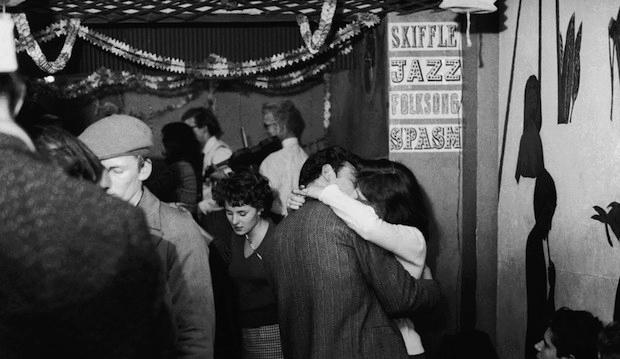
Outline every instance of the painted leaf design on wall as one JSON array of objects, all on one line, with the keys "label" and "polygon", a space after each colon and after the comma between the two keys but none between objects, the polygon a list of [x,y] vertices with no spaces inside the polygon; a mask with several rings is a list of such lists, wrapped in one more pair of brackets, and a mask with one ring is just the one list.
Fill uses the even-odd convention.
[{"label": "painted leaf design on wall", "polygon": [[565,43],[563,44],[561,33],[558,31],[558,93],[558,124],[565,124],[571,122],[572,112],[577,96],[579,88],[580,68],[580,52],[582,32],[582,24],[580,23],[579,28],[575,36],[575,16],[574,12],[570,19],[567,30]]},{"label": "painted leaf design on wall", "polygon": [[[614,201],[607,206],[610,209],[608,213],[602,208],[598,206],[593,207],[597,214],[591,216],[591,218],[604,223],[607,240],[609,245],[613,247],[613,243],[609,231],[610,228],[618,241],[620,241],[620,203]],[[617,287],[614,304],[613,321],[620,321],[620,279]]]},{"label": "painted leaf design on wall", "polygon": [[612,17],[609,24],[609,37],[608,41],[609,51],[610,73],[611,85],[611,100],[610,117],[610,121],[614,120],[613,119],[613,111],[614,89],[614,73],[615,61],[620,65],[620,7],[616,19]]},{"label": "painted leaf design on wall", "polygon": [[620,203],[614,201],[607,206],[607,207],[611,209],[607,212],[602,208],[598,206],[593,207],[597,214],[590,217],[605,224],[605,228],[608,244],[613,247],[613,243],[609,231],[610,228],[618,241],[620,241]]}]

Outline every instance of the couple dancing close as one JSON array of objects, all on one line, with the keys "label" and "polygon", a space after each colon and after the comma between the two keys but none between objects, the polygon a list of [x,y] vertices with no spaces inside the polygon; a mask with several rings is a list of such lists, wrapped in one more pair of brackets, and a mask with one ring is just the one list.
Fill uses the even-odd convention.
[{"label": "couple dancing close", "polygon": [[[361,160],[342,148],[330,147],[309,156],[300,173],[300,190],[293,190],[287,205],[294,210],[275,227],[266,218],[270,201],[262,201],[267,184],[260,175],[239,172],[217,184],[214,196],[225,208],[243,254],[240,260],[252,258],[260,263],[272,297],[272,303],[262,302],[276,310],[271,321],[265,323],[272,341],[263,347],[276,357],[299,358],[424,358],[424,348],[410,318],[418,311],[430,310],[440,299],[439,288],[425,265],[427,218],[419,186],[412,172],[402,164],[386,160]],[[244,357],[262,357],[247,352],[249,333],[244,331]],[[242,217],[249,214],[254,218],[243,223]],[[252,347],[259,348],[260,344],[252,343]]]}]

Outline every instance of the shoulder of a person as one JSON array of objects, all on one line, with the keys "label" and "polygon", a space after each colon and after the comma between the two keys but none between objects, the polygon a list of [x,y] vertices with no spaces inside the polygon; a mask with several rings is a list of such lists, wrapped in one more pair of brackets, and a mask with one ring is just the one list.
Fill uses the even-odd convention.
[{"label": "shoulder of a person", "polygon": [[202,239],[198,225],[193,218],[190,212],[184,208],[175,206],[162,202],[160,203],[160,214],[162,229],[167,235],[178,237],[197,238]]},{"label": "shoulder of a person", "polygon": [[317,200],[311,199],[306,201],[304,205],[299,209],[290,211],[288,216],[284,218],[277,228],[281,227],[284,222],[291,222],[291,225],[299,225],[303,223],[315,223],[320,224],[320,227],[329,228],[340,227],[349,228],[333,211],[330,207]]}]

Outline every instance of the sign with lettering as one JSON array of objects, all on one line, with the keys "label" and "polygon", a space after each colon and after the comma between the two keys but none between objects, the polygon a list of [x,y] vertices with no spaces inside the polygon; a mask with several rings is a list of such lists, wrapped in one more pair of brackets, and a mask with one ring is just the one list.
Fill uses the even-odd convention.
[{"label": "sign with lettering", "polygon": [[451,49],[460,51],[461,47],[461,38],[457,23],[427,22],[429,23],[389,23],[389,51],[406,51],[415,50],[419,51],[438,50],[447,50]]},{"label": "sign with lettering", "polygon": [[461,74],[461,57],[390,57],[390,85],[433,84],[461,84],[462,79]]},{"label": "sign with lettering", "polygon": [[462,90],[462,69],[461,38],[457,22],[437,22],[405,23],[388,23],[388,37],[389,47],[388,56],[389,78],[389,118],[390,122],[389,143],[389,152],[453,152],[461,150]]},{"label": "sign with lettering", "polygon": [[461,125],[394,125],[390,127],[389,136],[389,148],[390,152],[410,152],[414,151],[419,152],[454,151],[460,151],[462,147],[461,142]]},{"label": "sign with lettering", "polygon": [[429,90],[423,91],[390,91],[389,98],[389,114],[391,119],[461,119],[461,91],[454,90],[450,91],[440,90],[435,91]]}]

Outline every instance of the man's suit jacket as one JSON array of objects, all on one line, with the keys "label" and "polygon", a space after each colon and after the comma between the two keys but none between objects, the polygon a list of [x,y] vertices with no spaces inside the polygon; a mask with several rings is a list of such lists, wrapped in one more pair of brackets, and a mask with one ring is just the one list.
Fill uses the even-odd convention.
[{"label": "man's suit jacket", "polygon": [[439,298],[439,289],[433,281],[417,281],[405,271],[392,254],[362,239],[349,228],[324,204],[312,200],[283,220],[270,238],[265,239],[263,257],[277,296],[283,352],[286,358],[408,358],[403,339],[391,320],[390,316],[403,316],[419,309],[430,308]]}]

